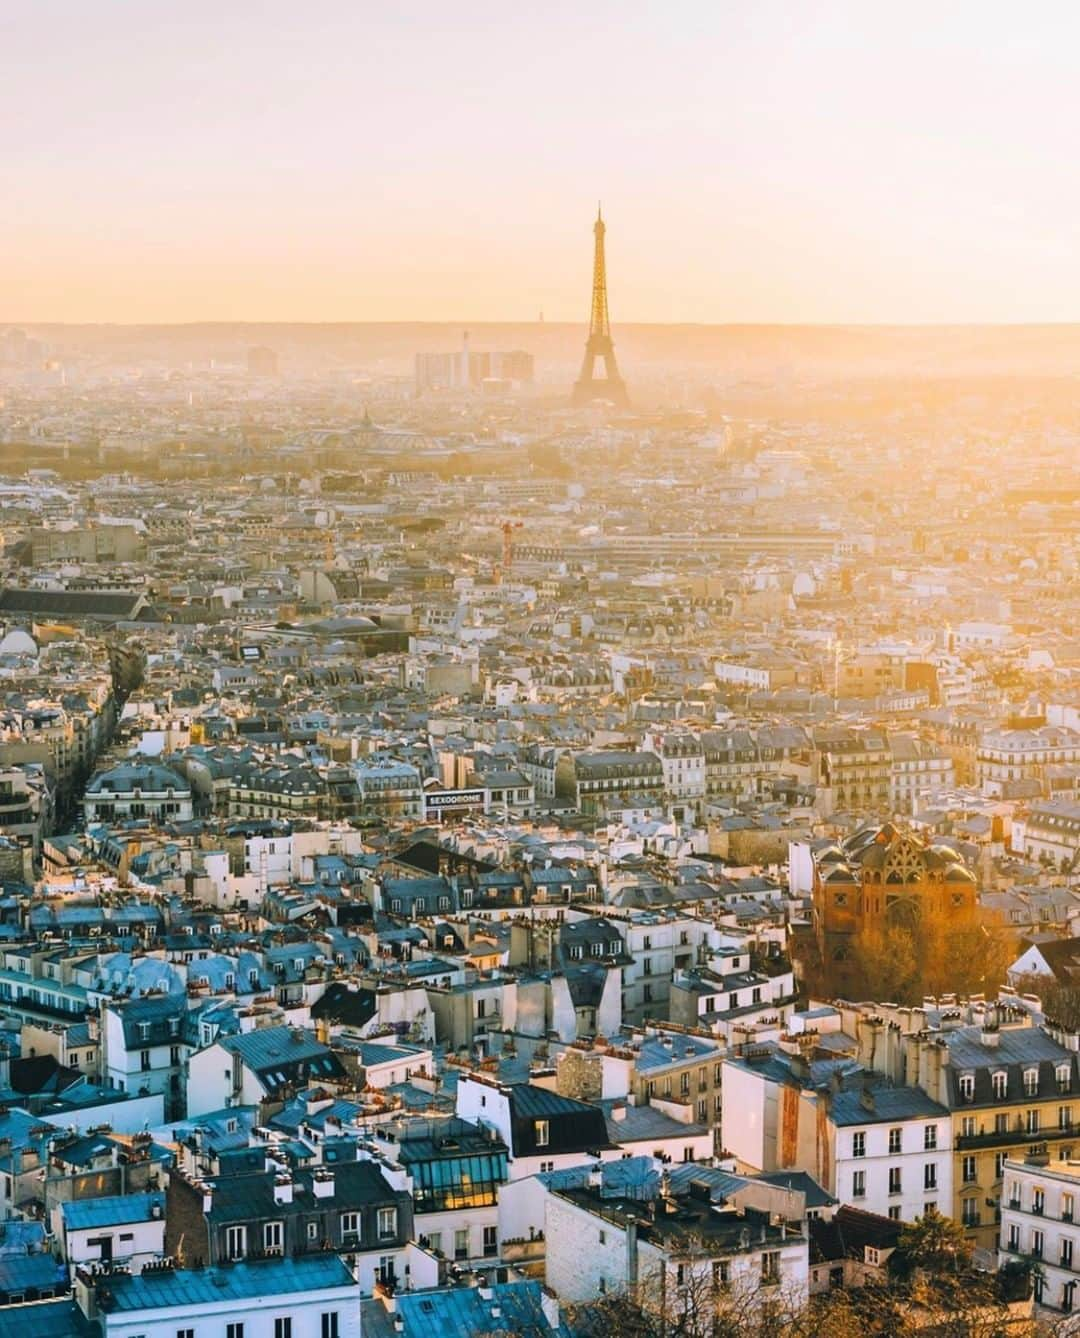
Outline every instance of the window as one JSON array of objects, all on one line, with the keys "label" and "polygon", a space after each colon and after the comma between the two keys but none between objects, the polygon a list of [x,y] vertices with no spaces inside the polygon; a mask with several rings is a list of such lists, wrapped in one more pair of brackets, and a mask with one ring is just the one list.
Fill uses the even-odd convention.
[{"label": "window", "polygon": [[1006,1097],[1007,1083],[1007,1073],[1004,1071],[995,1071],[992,1076],[992,1088],[995,1099],[1002,1099]]},{"label": "window", "polygon": [[1031,1235],[1031,1250],[1030,1252],[1035,1259],[1041,1259],[1043,1256],[1044,1242],[1044,1232],[1040,1229],[1033,1229]]},{"label": "window", "polygon": [[768,1251],[763,1253],[761,1261],[762,1265],[761,1282],[763,1286],[777,1285],[780,1280],[780,1261],[781,1257],[779,1251]]},{"label": "window", "polygon": [[263,1243],[265,1251],[280,1251],[283,1243],[283,1222],[266,1222],[263,1229]]},{"label": "window", "polygon": [[226,1324],[226,1338],[244,1338],[244,1321],[238,1321],[232,1322]]},{"label": "window", "polygon": [[1073,1222],[1074,1204],[1074,1197],[1072,1193],[1063,1193],[1061,1197],[1061,1220],[1067,1222]]},{"label": "window", "polygon": [[902,1193],[902,1175],[900,1167],[889,1167],[889,1194],[893,1195]]},{"label": "window", "polygon": [[979,1224],[978,1199],[973,1197],[969,1197],[962,1199],[962,1211],[961,1218],[963,1225],[967,1227],[976,1226]]},{"label": "window", "polygon": [[378,1210],[377,1220],[378,1224],[378,1232],[380,1239],[391,1238],[397,1234],[397,1207],[383,1207]]},{"label": "window", "polygon": [[972,1183],[977,1181],[976,1157],[971,1155],[962,1157],[962,1178],[965,1183]]},{"label": "window", "polygon": [[1073,1240],[1068,1237],[1062,1237],[1060,1243],[1060,1267],[1071,1269],[1073,1261]]},{"label": "window", "polygon": [[1045,1211],[1045,1191],[1040,1187],[1034,1187],[1032,1195],[1032,1213],[1035,1215],[1043,1215]]},{"label": "window", "polygon": [[1017,1224],[1014,1223],[1009,1226],[1007,1247],[1010,1252],[1019,1252],[1020,1247],[1019,1228]]},{"label": "window", "polygon": [[961,1136],[965,1138],[975,1137],[976,1131],[976,1122],[974,1117],[962,1117],[961,1124]]},{"label": "window", "polygon": [[853,1134],[852,1141],[852,1156],[858,1158],[865,1157],[865,1132],[860,1131]]},{"label": "window", "polygon": [[242,1225],[233,1225],[226,1228],[226,1259],[231,1260],[243,1259],[246,1254],[246,1227]]},{"label": "window", "polygon": [[1056,1079],[1059,1092],[1064,1093],[1071,1091],[1071,1070],[1070,1065],[1066,1063],[1058,1066],[1055,1071]]},{"label": "window", "polygon": [[469,1257],[469,1228],[458,1228],[454,1234],[454,1254],[456,1260],[463,1260]]},{"label": "window", "polygon": [[995,1167],[994,1178],[995,1182],[1001,1180],[1003,1175],[1004,1164],[1008,1154],[1000,1152],[995,1154]]},{"label": "window", "polygon": [[898,1128],[893,1128],[889,1130],[889,1139],[888,1150],[891,1155],[899,1154],[902,1149],[902,1129]]},{"label": "window", "polygon": [[999,1113],[995,1115],[994,1126],[994,1131],[997,1135],[1008,1133],[1008,1116],[1004,1113]]},{"label": "window", "polygon": [[861,1198],[865,1197],[866,1189],[866,1173],[862,1169],[853,1173],[852,1182],[852,1198]]},{"label": "window", "polygon": [[306,1230],[307,1240],[312,1241],[317,1240],[319,1232],[319,1225],[317,1221],[308,1221]]},{"label": "window", "polygon": [[1026,1113],[1026,1128],[1028,1133],[1038,1133],[1040,1126],[1040,1113],[1038,1109],[1029,1109]]},{"label": "window", "polygon": [[888,1217],[892,1220],[900,1220],[901,1210],[900,1205],[893,1205],[888,1208]]},{"label": "window", "polygon": [[730,1266],[727,1260],[713,1261],[712,1268],[712,1285],[715,1291],[725,1289],[730,1285]]},{"label": "window", "polygon": [[537,1147],[545,1147],[549,1145],[550,1137],[550,1130],[549,1121],[545,1120],[535,1120],[534,1127],[535,1142]]},{"label": "window", "polygon": [[926,1163],[924,1166],[924,1190],[936,1190],[937,1186],[937,1166],[933,1163]]},{"label": "window", "polygon": [[937,1147],[937,1125],[931,1124],[924,1127],[924,1150],[935,1150]]},{"label": "window", "polygon": [[339,1338],[339,1332],[338,1311],[332,1312],[324,1312],[321,1317],[321,1338]]},{"label": "window", "polygon": [[177,1330],[176,1338],[195,1338],[195,1332],[194,1328],[189,1327]]},{"label": "window", "polygon": [[483,1254],[487,1257],[492,1257],[496,1255],[498,1251],[497,1228],[495,1225],[488,1225],[483,1228]]},{"label": "window", "polygon": [[1060,1130],[1067,1130],[1071,1127],[1072,1119],[1072,1110],[1071,1106],[1063,1105],[1058,1107],[1058,1126]]},{"label": "window", "polygon": [[542,1161],[540,1164],[540,1173],[551,1173],[554,1169],[554,1161]]},{"label": "window", "polygon": [[961,1099],[968,1101],[974,1100],[974,1075],[970,1073],[960,1074],[959,1083],[959,1087]]},{"label": "window", "polygon": [[292,1338],[292,1318],[288,1316],[276,1317],[274,1321],[274,1338]]},{"label": "window", "polygon": [[1037,1094],[1038,1086],[1038,1068],[1029,1068],[1024,1071],[1024,1090],[1026,1095],[1033,1096]]},{"label": "window", "polygon": [[143,1050],[140,1054],[141,1071],[145,1072],[151,1070],[151,1056],[149,1050]]},{"label": "window", "polygon": [[341,1213],[341,1232],[343,1237],[359,1237],[360,1231],[360,1214],[355,1211],[349,1211]]}]

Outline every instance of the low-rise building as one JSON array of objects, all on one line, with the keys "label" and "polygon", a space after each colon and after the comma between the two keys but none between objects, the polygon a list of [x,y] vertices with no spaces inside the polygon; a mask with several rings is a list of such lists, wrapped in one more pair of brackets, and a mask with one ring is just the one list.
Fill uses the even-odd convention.
[{"label": "low-rise building", "polygon": [[1035,1302],[1066,1315],[1076,1311],[1078,1288],[1080,1277],[1080,1160],[1036,1155],[1021,1159],[1005,1159],[1000,1229],[997,1244],[1001,1259],[1034,1263]]}]

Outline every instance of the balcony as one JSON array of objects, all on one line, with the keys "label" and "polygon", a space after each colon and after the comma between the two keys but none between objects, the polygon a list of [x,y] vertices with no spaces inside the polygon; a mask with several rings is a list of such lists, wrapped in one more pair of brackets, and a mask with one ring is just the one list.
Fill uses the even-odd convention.
[{"label": "balcony", "polygon": [[1059,1139],[1074,1138],[1080,1135],[1080,1124],[1072,1123],[1065,1126],[1051,1125],[1030,1132],[1023,1123],[1004,1132],[989,1131],[971,1135],[958,1135],[956,1142],[956,1150],[968,1150],[972,1149],[1021,1145],[1054,1141]]}]

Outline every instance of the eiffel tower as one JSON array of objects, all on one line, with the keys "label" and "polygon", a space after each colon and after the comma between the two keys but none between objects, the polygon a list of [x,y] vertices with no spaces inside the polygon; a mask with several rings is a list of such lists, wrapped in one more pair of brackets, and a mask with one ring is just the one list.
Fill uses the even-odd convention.
[{"label": "eiffel tower", "polygon": [[[604,239],[606,229],[599,207],[594,227],[595,243],[590,327],[581,370],[573,389],[572,402],[574,406],[586,405],[596,400],[607,400],[619,407],[628,407],[629,401],[625,384],[618,371],[610,329],[608,309]],[[605,373],[603,380],[595,377],[595,363],[598,358],[603,358]]]}]

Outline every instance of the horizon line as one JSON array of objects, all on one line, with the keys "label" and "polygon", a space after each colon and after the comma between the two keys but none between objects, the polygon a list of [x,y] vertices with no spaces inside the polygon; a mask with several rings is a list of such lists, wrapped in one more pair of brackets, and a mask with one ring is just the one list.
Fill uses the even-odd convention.
[{"label": "horizon line", "polygon": [[[520,318],[405,318],[351,319],[225,318],[216,317],[182,320],[120,320],[0,319],[0,328],[42,327],[124,329],[140,328],[179,329],[198,327],[263,326],[336,327],[365,326],[436,326],[467,330],[484,326],[522,326],[564,328],[588,330],[588,320]],[[944,330],[977,329],[995,330],[1066,329],[1080,328],[1079,315],[1073,320],[992,320],[888,321],[836,320],[824,321],[757,321],[643,320],[625,319],[612,323],[616,330],[624,328],[755,330]]]}]

